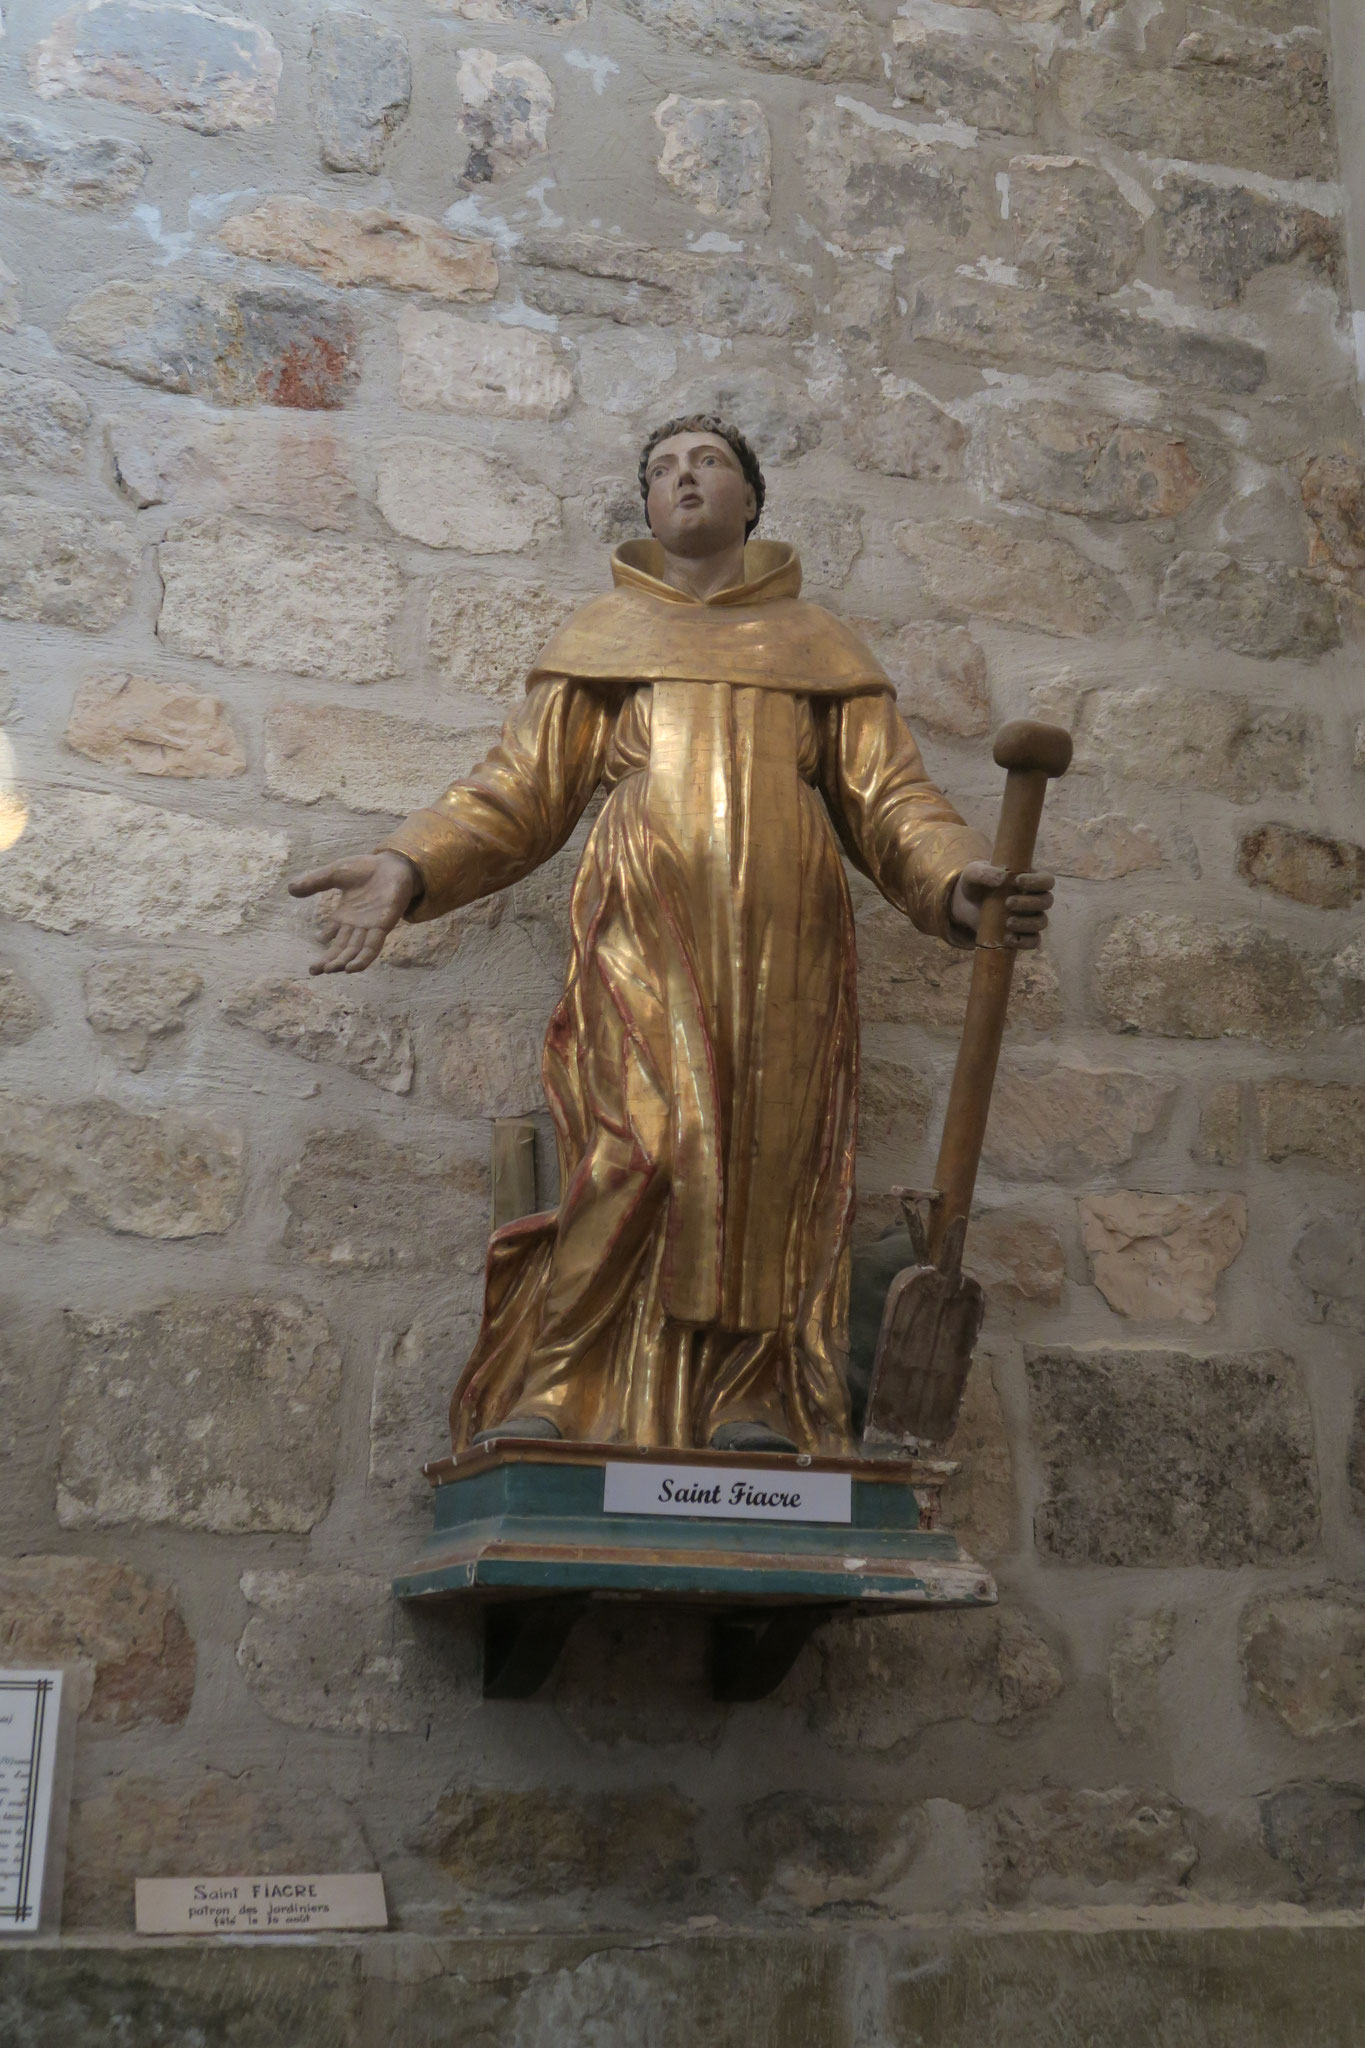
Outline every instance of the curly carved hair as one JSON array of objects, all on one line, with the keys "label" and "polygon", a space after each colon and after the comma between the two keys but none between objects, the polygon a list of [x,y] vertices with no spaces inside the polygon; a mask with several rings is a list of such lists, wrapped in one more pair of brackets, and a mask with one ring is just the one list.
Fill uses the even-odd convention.
[{"label": "curly carved hair", "polygon": [[756,494],[756,511],[744,529],[746,541],[760,521],[767,489],[757,456],[740,430],[716,414],[696,413],[671,419],[653,431],[645,443],[638,466],[638,479],[642,500],[648,501],[647,471],[650,458],[659,443],[677,434],[705,432],[721,438],[730,446],[739,462],[745,478]]}]

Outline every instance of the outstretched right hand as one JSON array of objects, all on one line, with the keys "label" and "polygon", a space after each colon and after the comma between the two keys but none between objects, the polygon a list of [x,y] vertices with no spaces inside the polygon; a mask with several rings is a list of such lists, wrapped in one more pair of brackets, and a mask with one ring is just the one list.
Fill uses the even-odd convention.
[{"label": "outstretched right hand", "polygon": [[301,898],[333,889],[341,893],[319,925],[319,935],[328,948],[323,957],[310,966],[310,974],[363,971],[378,957],[388,933],[395,928],[420,888],[420,877],[414,864],[401,854],[388,851],[348,858],[297,876],[288,883],[290,895]]}]

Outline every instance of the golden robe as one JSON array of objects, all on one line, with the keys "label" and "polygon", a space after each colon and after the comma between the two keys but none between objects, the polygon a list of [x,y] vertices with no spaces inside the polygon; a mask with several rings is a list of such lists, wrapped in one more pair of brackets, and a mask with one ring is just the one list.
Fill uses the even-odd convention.
[{"label": "golden robe", "polygon": [[563,845],[598,787],[608,790],[574,880],[566,989],[547,1030],[542,1073],[558,1136],[562,1193],[558,1208],[498,1229],[489,1243],[483,1328],[451,1402],[453,1447],[513,1414],[548,1417],[567,1439],[673,1448],[705,1445],[722,1422],[763,1422],[810,1452],[851,1448],[846,1376],[848,1240],[853,1209],[858,1057],[854,918],[839,849],[923,930],[951,939],[948,906],[958,872],[990,850],[929,781],[884,672],[847,626],[799,597],[801,567],[786,544],[749,543],[743,584],[701,603],[661,582],[658,544],[640,540],[615,551],[612,592],[585,605],[552,639],[529,676],[527,698],[484,763],[384,842],[416,863],[424,889],[410,916],[435,917],[522,879]]}]

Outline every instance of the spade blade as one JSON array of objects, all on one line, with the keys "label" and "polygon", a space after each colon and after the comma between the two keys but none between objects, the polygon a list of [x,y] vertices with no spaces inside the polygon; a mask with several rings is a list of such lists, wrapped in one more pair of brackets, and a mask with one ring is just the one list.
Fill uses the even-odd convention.
[{"label": "spade blade", "polygon": [[952,1435],[985,1310],[985,1295],[977,1280],[932,1266],[917,1266],[898,1273],[888,1292],[875,1359],[864,1436],[869,1443],[902,1442],[907,1438],[939,1443]]}]

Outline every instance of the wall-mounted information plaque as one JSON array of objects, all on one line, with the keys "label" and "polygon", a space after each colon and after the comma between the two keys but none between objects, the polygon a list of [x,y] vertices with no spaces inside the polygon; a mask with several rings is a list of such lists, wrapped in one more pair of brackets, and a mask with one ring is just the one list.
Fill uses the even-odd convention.
[{"label": "wall-mounted information plaque", "polygon": [[0,1670],[0,1934],[32,1934],[38,1931],[50,1845],[63,1675],[60,1670]]}]

